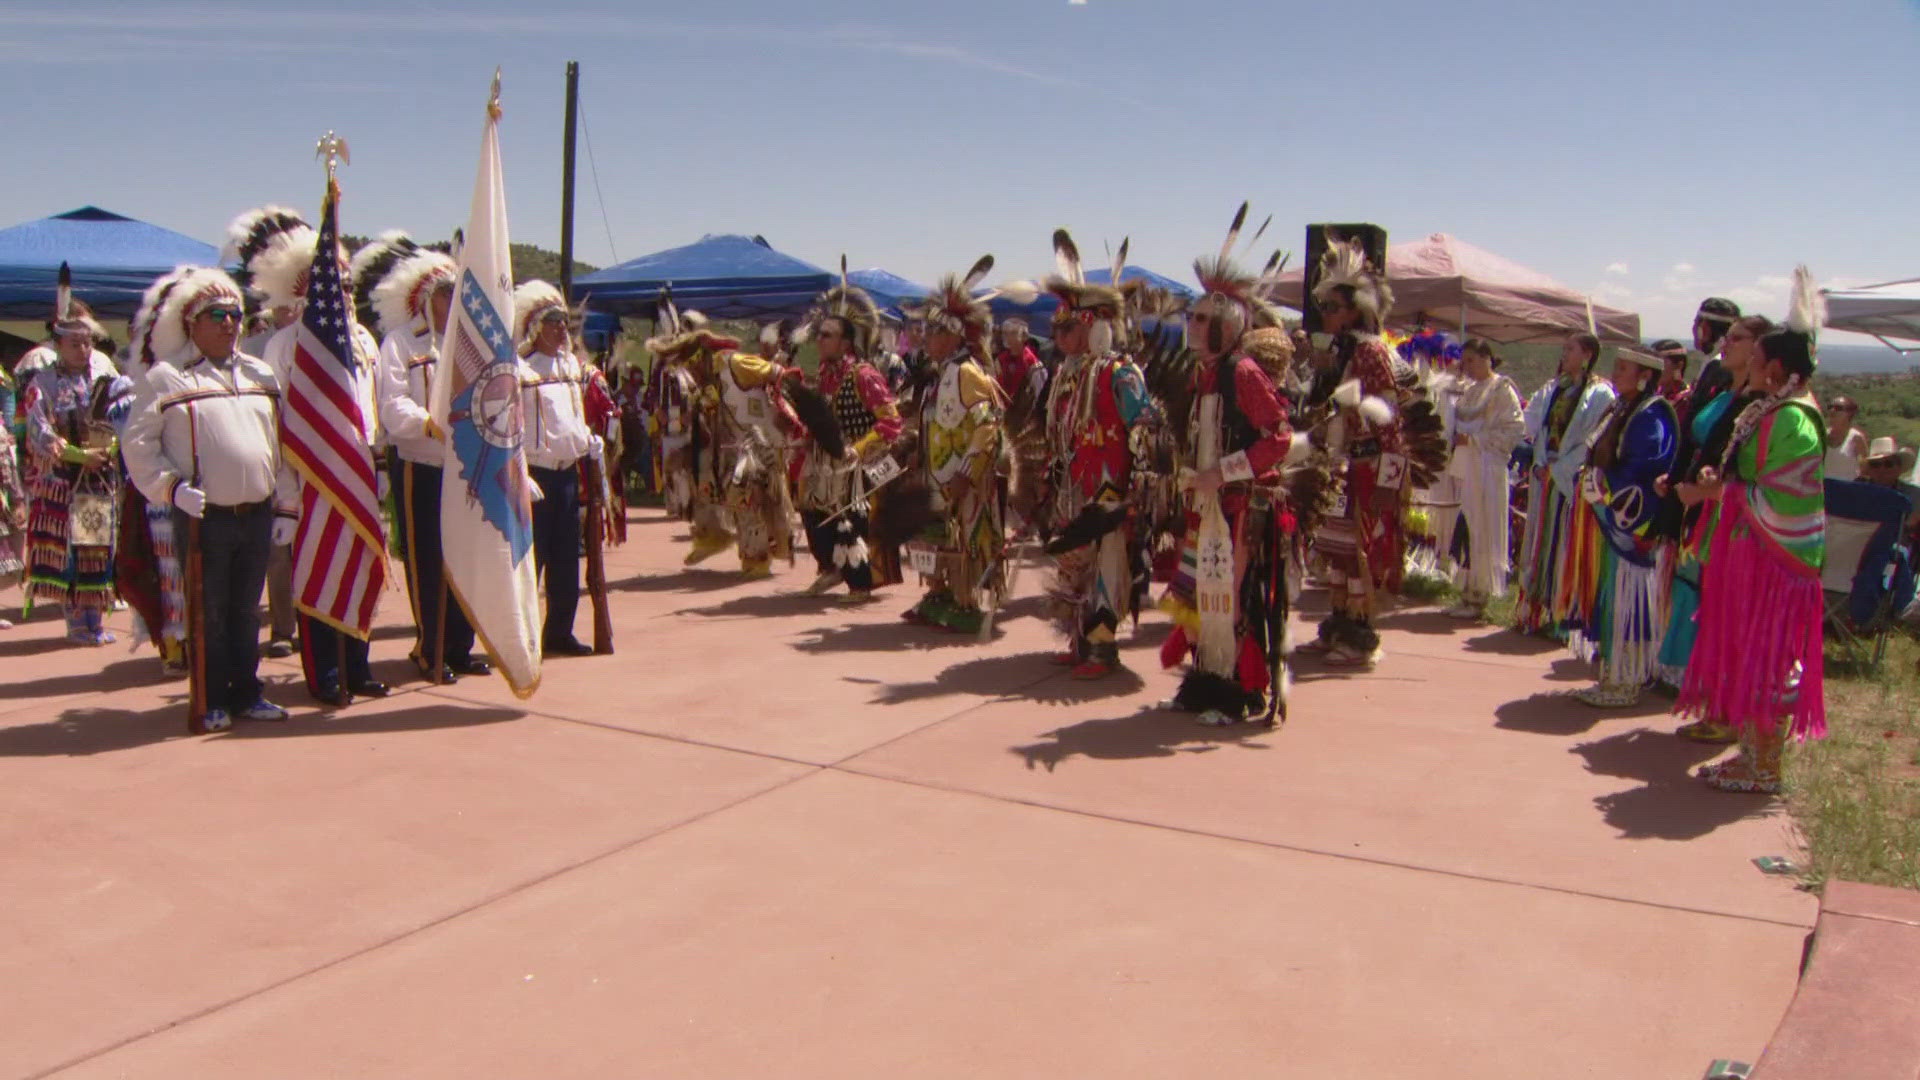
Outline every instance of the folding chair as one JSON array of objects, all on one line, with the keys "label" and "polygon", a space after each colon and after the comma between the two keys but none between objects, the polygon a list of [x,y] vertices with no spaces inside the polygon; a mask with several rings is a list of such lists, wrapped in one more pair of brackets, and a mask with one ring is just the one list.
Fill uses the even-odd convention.
[{"label": "folding chair", "polygon": [[1854,663],[1865,658],[1868,668],[1877,670],[1884,658],[1888,637],[1896,622],[1893,581],[1896,564],[1896,549],[1905,517],[1913,511],[1910,502],[1901,492],[1865,482],[1828,479],[1824,483],[1826,514],[1826,551],[1822,577],[1827,631]]}]

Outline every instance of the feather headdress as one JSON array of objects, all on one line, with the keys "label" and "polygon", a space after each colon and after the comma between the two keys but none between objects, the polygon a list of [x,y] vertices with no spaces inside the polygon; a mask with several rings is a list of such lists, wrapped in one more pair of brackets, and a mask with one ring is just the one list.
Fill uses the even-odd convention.
[{"label": "feather headdress", "polygon": [[655,323],[656,334],[645,341],[645,348],[659,361],[673,362],[698,352],[714,352],[739,348],[739,341],[712,331],[705,316],[694,310],[681,311],[672,299],[670,289],[664,289],[657,305]]},{"label": "feather headdress", "polygon": [[59,269],[56,288],[56,303],[51,325],[55,333],[69,333],[84,332],[97,341],[104,336],[104,332],[85,303],[72,295],[72,278],[69,264],[63,261]]},{"label": "feather headdress", "polygon": [[1313,300],[1317,303],[1324,301],[1338,287],[1352,288],[1355,306],[1371,317],[1372,326],[1376,329],[1384,323],[1392,304],[1392,294],[1382,269],[1374,266],[1368,261],[1363,243],[1357,239],[1329,237],[1327,248],[1321,259],[1318,278],[1313,291]]},{"label": "feather headdress", "polygon": [[[1044,280],[1043,289],[1058,299],[1059,305],[1054,315],[1054,323],[1059,324],[1075,319],[1088,320],[1090,324],[1089,351],[1096,356],[1112,352],[1127,306],[1125,298],[1118,287],[1087,282],[1079,250],[1067,230],[1060,227],[1051,235],[1056,261],[1056,273]],[[1114,281],[1118,280],[1120,262],[1115,264]],[[1123,261],[1127,244],[1124,240],[1120,248]]]},{"label": "feather headdress", "polygon": [[139,334],[129,352],[143,368],[160,361],[184,369],[200,356],[192,341],[189,328],[190,321],[213,303],[224,301],[242,308],[244,300],[240,287],[226,272],[215,268],[182,266],[153,283],[144,294],[141,306],[132,322]]},{"label": "feather headdress", "polygon": [[457,269],[453,259],[442,253],[422,248],[395,261],[384,275],[372,285],[368,295],[378,328],[383,335],[404,331],[426,333],[430,328],[429,301],[434,292],[441,288],[452,288]]},{"label": "feather headdress", "polygon": [[349,261],[349,282],[355,305],[356,318],[365,326],[376,327],[379,321],[372,302],[373,291],[398,263],[420,250],[420,246],[403,231],[391,230],[362,246]]},{"label": "feather headdress", "polygon": [[228,226],[228,243],[222,254],[222,262],[238,261],[247,277],[249,286],[264,296],[269,307],[291,306],[302,298],[294,288],[300,277],[311,267],[318,235],[297,211],[272,205],[250,210],[236,217]]},{"label": "feather headdress", "polygon": [[973,292],[995,264],[992,255],[983,255],[964,276],[950,274],[943,276],[924,300],[910,309],[909,314],[924,323],[928,330],[947,330],[960,336],[973,354],[984,361],[986,342],[993,322],[988,301],[999,291],[977,296]]},{"label": "feather headdress", "polygon": [[542,280],[530,280],[516,287],[513,294],[515,314],[514,325],[514,341],[523,348],[531,341],[538,323],[551,311],[560,311],[563,315],[570,314],[567,303],[555,286]]},{"label": "feather headdress", "polygon": [[789,340],[797,347],[812,339],[825,318],[836,317],[845,320],[850,329],[851,344],[857,357],[869,358],[875,346],[880,324],[880,311],[869,293],[849,283],[847,258],[843,253],[840,262],[840,281],[817,298],[808,316],[795,331]]}]

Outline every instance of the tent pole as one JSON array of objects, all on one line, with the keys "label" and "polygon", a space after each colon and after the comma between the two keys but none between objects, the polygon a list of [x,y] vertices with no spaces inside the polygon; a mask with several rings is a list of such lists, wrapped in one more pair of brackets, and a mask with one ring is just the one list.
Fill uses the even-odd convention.
[{"label": "tent pole", "polygon": [[573,220],[575,173],[575,146],[579,66],[577,61],[568,61],[566,69],[565,112],[563,147],[563,164],[560,251],[560,291],[568,304],[572,305],[573,243]]},{"label": "tent pole", "polygon": [[1460,306],[1459,329],[1459,335],[1464,340],[1467,335],[1468,321],[1468,304],[1463,300]]}]

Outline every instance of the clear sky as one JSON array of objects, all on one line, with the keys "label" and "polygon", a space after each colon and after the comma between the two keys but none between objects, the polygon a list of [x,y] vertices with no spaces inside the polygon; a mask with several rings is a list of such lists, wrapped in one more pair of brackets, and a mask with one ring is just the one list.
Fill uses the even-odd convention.
[{"label": "clear sky", "polygon": [[1402,240],[1445,230],[1642,315],[1649,335],[1682,334],[1699,297],[1716,292],[1778,316],[1792,265],[1804,260],[1825,283],[1858,284],[1920,275],[1920,7],[1911,0],[1617,0],[1577,4],[1531,0],[1392,0],[1347,4],[1259,0],[976,0],[970,3],[730,0],[704,4],[143,2],[8,0],[0,9],[0,95],[10,106],[0,217],[16,222],[92,203],[216,242],[234,213],[270,201],[316,213],[322,184],[312,145],[329,128],[350,140],[342,228],[364,234],[400,226],[427,240],[446,236],[466,215],[489,77],[504,68],[503,142],[514,239],[557,248],[564,62],[580,60],[586,129],[605,202],[605,220],[582,143],[575,250],[601,266],[717,232],[762,233],[777,247],[825,266],[847,256],[924,281],[991,251],[1008,277],[1046,271],[1050,230],[1066,224],[1090,256],[1130,234],[1134,261],[1185,279],[1192,258],[1215,246],[1240,199],[1275,218],[1268,238],[1297,249],[1309,220],[1371,220]]}]

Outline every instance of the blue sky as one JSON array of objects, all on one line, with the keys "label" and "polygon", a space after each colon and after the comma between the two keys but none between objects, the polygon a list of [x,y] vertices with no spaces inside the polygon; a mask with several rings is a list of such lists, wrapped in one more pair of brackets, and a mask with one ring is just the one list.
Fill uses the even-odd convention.
[{"label": "blue sky", "polygon": [[1778,315],[1792,265],[1805,260],[1823,281],[1856,284],[1920,275],[1920,120],[1913,105],[1920,62],[1920,9],[1910,0],[1610,0],[1601,4],[1385,0],[1368,5],[1150,0],[648,4],[164,3],[10,0],[0,10],[0,97],[14,105],[0,215],[18,221],[93,203],[215,242],[234,213],[270,200],[316,212],[322,182],[312,145],[329,128],[351,141],[342,226],[363,234],[397,226],[436,239],[461,222],[471,189],[486,86],[496,64],[505,70],[503,142],[514,239],[557,247],[563,64],[577,58],[605,225],[583,144],[575,231],[578,256],[602,265],[719,232],[757,232],[803,259],[882,266],[923,281],[991,250],[1008,276],[1044,272],[1051,229],[1066,224],[1090,253],[1131,234],[1135,261],[1177,276],[1217,239],[1241,198],[1275,219],[1268,238],[1297,249],[1306,221],[1373,220],[1403,239],[1445,230],[1643,315],[1648,334],[1681,333],[1699,297],[1716,292]]}]

